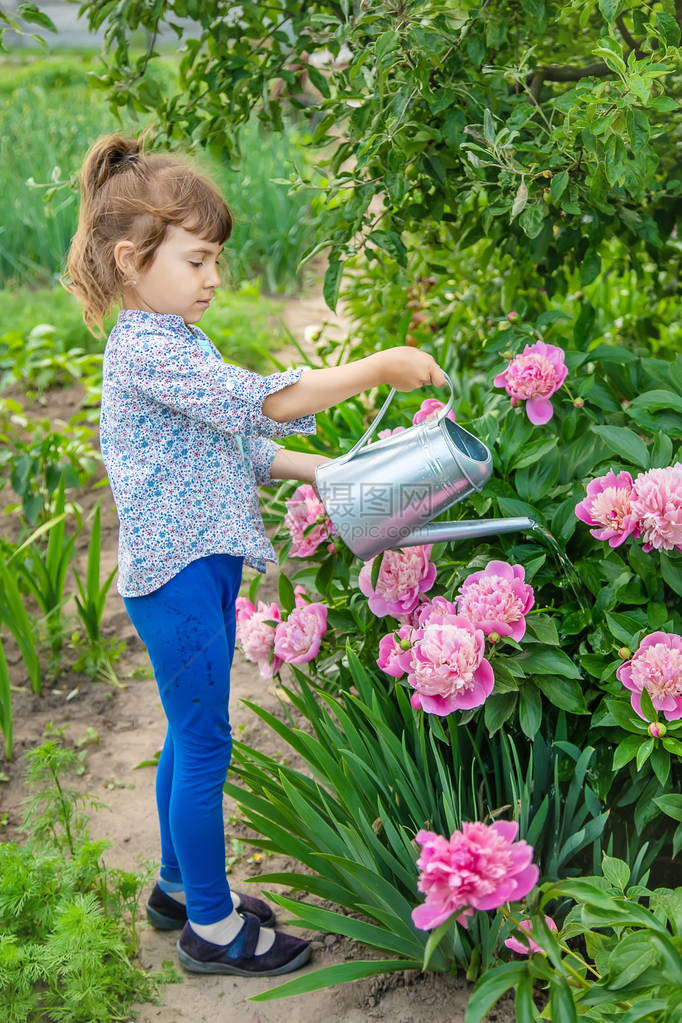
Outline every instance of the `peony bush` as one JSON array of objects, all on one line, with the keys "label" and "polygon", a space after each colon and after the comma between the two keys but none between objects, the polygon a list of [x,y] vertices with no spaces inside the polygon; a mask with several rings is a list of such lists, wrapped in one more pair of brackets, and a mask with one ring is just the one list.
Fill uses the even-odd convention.
[{"label": "peony bush", "polygon": [[[682,844],[682,569],[679,498],[682,450],[682,360],[670,351],[655,358],[643,347],[624,348],[602,336],[593,307],[585,297],[576,317],[552,308],[500,320],[468,363],[447,362],[456,389],[455,420],[489,445],[495,474],[482,491],[446,513],[449,518],[528,516],[552,536],[559,554],[542,531],[386,551],[364,564],[337,539],[328,551],[332,527],[280,589],[279,631],[291,616],[298,641],[285,649],[272,638],[272,664],[309,737],[277,724],[313,776],[267,764],[239,746],[236,757],[245,813],[269,847],[297,856],[309,869],[287,877],[302,892],[324,893],[367,924],[340,913],[322,917],[306,901],[279,900],[307,926],[327,926],[398,958],[373,960],[366,973],[402,968],[462,969],[487,992],[487,977],[543,978],[553,998],[568,997],[580,1013],[590,983],[567,982],[557,964],[578,954],[572,944],[582,907],[598,896],[613,849],[618,849],[634,891],[668,879]],[[341,454],[356,440],[382,402],[379,394],[319,417],[321,430]],[[301,541],[294,511],[301,498],[284,485],[271,501],[270,522],[279,525],[282,557]],[[292,589],[301,584],[326,611],[324,634],[297,626]],[[400,395],[387,434],[443,407],[415,394]],[[641,916],[631,942],[648,941],[657,925]],[[323,514],[313,506],[304,530],[323,526]],[[551,977],[535,963],[544,957],[551,960]],[[587,927],[587,974],[594,942]],[[359,417],[351,437],[346,424]]]}]

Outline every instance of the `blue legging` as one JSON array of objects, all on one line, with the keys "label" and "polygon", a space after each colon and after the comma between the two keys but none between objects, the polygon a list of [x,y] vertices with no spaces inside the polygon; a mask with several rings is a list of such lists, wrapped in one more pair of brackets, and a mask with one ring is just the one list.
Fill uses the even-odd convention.
[{"label": "blue legging", "polygon": [[183,883],[189,919],[200,924],[211,924],[231,914],[233,906],[225,870],[225,841],[223,811],[223,788],[233,748],[228,708],[231,665],[234,653],[236,620],[235,604],[241,582],[243,557],[217,553],[194,561],[158,589],[147,595],[124,599],[126,610],[150,657],[168,724],[168,728],[156,775],[156,794],[161,836],[161,873],[165,880]]}]

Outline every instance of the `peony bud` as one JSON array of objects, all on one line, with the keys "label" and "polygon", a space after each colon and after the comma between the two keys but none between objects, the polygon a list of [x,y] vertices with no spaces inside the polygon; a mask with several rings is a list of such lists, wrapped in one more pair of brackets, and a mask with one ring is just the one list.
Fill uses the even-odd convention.
[{"label": "peony bud", "polygon": [[331,554],[335,553],[336,549],[336,545],[334,543],[330,543],[329,545],[328,543],[327,550],[329,554]]},{"label": "peony bud", "polygon": [[518,320],[519,316],[518,312],[512,310],[507,314],[507,318],[509,322],[514,322]]},{"label": "peony bud", "polygon": [[579,409],[584,407],[585,403],[584,399],[577,397],[573,402],[574,407]]},{"label": "peony bud", "polygon": [[631,650],[628,647],[624,646],[618,650],[618,655],[621,659],[626,660],[630,659],[632,656]]},{"label": "peony bud", "polygon": [[405,638],[399,641],[399,645],[400,649],[406,651],[411,649],[411,643],[409,639]]},{"label": "peony bud", "polygon": [[501,639],[500,635],[496,632],[491,632],[488,636],[489,643],[493,645],[498,643]]},{"label": "peony bud", "polygon": [[503,354],[503,358],[507,359],[505,360],[510,360],[514,358],[514,353],[510,350],[506,350]]},{"label": "peony bud", "polygon": [[656,738],[662,738],[667,732],[667,728],[664,723],[655,722],[651,722],[648,727],[648,732],[651,737]]}]

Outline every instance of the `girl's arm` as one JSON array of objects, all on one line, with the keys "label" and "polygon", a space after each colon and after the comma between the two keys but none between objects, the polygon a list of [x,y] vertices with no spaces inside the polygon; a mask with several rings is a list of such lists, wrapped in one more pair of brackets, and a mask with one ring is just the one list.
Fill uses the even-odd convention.
[{"label": "girl's arm", "polygon": [[315,485],[315,468],[331,460],[325,455],[292,451],[281,448],[276,452],[270,467],[270,479],[275,480],[291,479]]},{"label": "girl's arm", "polygon": [[263,415],[274,421],[282,423],[327,409],[367,389],[386,383],[400,391],[411,391],[425,384],[446,385],[445,376],[431,355],[407,345],[385,350],[340,366],[303,372],[298,381],[266,397],[262,406]]}]

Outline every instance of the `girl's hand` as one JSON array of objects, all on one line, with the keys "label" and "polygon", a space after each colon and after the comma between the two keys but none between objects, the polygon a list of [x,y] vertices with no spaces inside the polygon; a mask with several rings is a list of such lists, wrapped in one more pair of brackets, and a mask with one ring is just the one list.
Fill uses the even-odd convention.
[{"label": "girl's hand", "polygon": [[388,384],[400,392],[409,392],[423,385],[446,386],[446,380],[444,374],[432,356],[418,349],[407,345],[394,347],[378,353],[373,357],[377,360],[379,382]]}]

